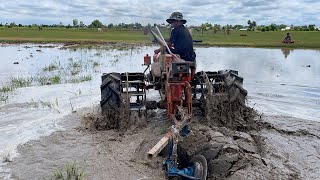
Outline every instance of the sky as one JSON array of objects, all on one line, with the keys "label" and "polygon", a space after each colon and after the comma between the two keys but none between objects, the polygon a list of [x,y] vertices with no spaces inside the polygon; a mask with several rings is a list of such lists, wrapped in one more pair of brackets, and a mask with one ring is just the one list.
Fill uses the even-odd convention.
[{"label": "sky", "polygon": [[166,20],[172,12],[177,11],[181,12],[187,21],[187,25],[200,25],[203,23],[207,23],[224,25],[229,24],[236,25],[234,24],[247,25],[247,20],[256,21],[257,25],[268,25],[272,23],[278,24],[295,25],[305,25],[314,24],[319,27],[320,25],[320,0],[200,0],[163,0],[159,1],[141,0],[0,0],[0,23],[9,23],[13,22],[24,25],[35,24],[59,24],[61,21],[64,25],[73,24],[73,19],[77,19],[87,25],[96,19],[100,20],[103,24],[107,25],[111,23],[115,24],[124,23],[140,23],[143,25],[158,23],[156,24],[166,23]]}]

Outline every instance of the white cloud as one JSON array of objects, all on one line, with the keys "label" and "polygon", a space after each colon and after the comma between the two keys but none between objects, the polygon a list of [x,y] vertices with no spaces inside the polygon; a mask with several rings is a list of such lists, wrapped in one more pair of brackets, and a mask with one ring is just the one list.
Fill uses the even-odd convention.
[{"label": "white cloud", "polygon": [[72,24],[72,19],[77,19],[89,25],[93,20],[98,19],[105,24],[114,23],[112,24],[125,23],[133,23],[138,22],[143,24],[164,23],[173,11],[181,11],[188,22],[187,25],[197,25],[208,22],[214,24],[245,24],[249,19],[255,21],[259,24],[271,24],[271,23],[292,25],[302,25],[315,24],[319,26],[320,0],[267,0],[227,0],[223,1],[219,0],[179,0],[173,1],[165,0],[161,1],[133,0],[61,0],[18,0],[20,1],[13,0],[9,1],[1,0],[0,7],[0,23],[13,22],[24,24],[57,24],[62,21],[65,24]]}]

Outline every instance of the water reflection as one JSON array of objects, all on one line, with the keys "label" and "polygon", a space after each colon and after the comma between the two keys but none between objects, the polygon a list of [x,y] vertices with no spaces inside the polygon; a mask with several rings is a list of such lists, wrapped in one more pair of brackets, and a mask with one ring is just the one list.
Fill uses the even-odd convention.
[{"label": "water reflection", "polygon": [[290,52],[291,52],[295,49],[285,48],[281,48],[281,50],[284,55],[285,59],[289,56]]},{"label": "water reflection", "polygon": [[[320,100],[320,51],[315,50],[293,49],[286,48],[280,49],[246,48],[219,48],[196,48],[197,58],[197,71],[215,71],[223,69],[231,69],[238,70],[240,75],[244,77],[244,86],[248,91],[252,102],[259,111],[282,112],[279,114],[287,114],[310,119],[320,119],[320,112],[318,107]],[[138,48],[127,48],[123,50],[117,50],[109,48],[105,49],[85,48],[75,49],[43,48],[41,52],[36,51],[38,46],[27,45],[31,48],[25,48],[24,45],[14,45],[12,46],[1,46],[0,51],[2,58],[0,62],[0,87],[8,80],[10,76],[19,76],[35,74],[44,67],[46,67],[55,62],[59,62],[64,67],[69,63],[68,59],[72,58],[76,62],[82,62],[85,64],[102,64],[100,72],[92,74],[92,79],[99,79],[94,86],[99,87],[101,73],[118,72],[142,72],[146,68],[142,65],[144,54],[150,54],[158,47],[146,46]],[[315,96],[310,97],[311,90]],[[34,57],[29,57],[31,52]],[[13,64],[17,61],[18,65]]]}]

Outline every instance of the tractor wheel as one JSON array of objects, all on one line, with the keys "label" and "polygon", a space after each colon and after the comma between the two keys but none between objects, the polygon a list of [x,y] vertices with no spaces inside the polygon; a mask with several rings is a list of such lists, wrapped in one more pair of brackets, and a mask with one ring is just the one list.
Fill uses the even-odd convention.
[{"label": "tractor wheel", "polygon": [[224,80],[229,97],[230,102],[232,102],[238,99],[241,104],[244,105],[245,105],[245,99],[247,95],[247,91],[242,87],[243,83],[243,78],[239,76],[238,75],[237,71],[234,71],[230,70],[226,72]]},{"label": "tractor wheel", "polygon": [[101,99],[100,104],[102,111],[103,112],[107,110],[110,111],[115,111],[119,112],[120,110],[121,103],[120,94],[121,96],[120,88],[121,84],[120,73],[108,73],[110,74],[105,74],[102,76],[101,93]]}]

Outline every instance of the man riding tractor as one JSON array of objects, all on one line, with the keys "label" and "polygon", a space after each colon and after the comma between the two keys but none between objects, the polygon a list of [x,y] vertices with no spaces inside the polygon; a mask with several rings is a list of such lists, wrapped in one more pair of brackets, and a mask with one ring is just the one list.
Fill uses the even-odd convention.
[{"label": "man riding tractor", "polygon": [[[169,47],[171,52],[180,56],[180,58],[186,61],[190,61],[193,62],[193,66],[191,68],[191,73],[193,78],[193,74],[194,76],[196,65],[196,55],[193,48],[193,40],[189,30],[183,25],[187,22],[183,17],[182,13],[178,12],[173,12],[170,17],[166,20],[169,24],[171,24],[172,29],[170,38],[168,43],[168,47]],[[157,55],[160,51],[160,49],[157,49],[154,51]]]}]

